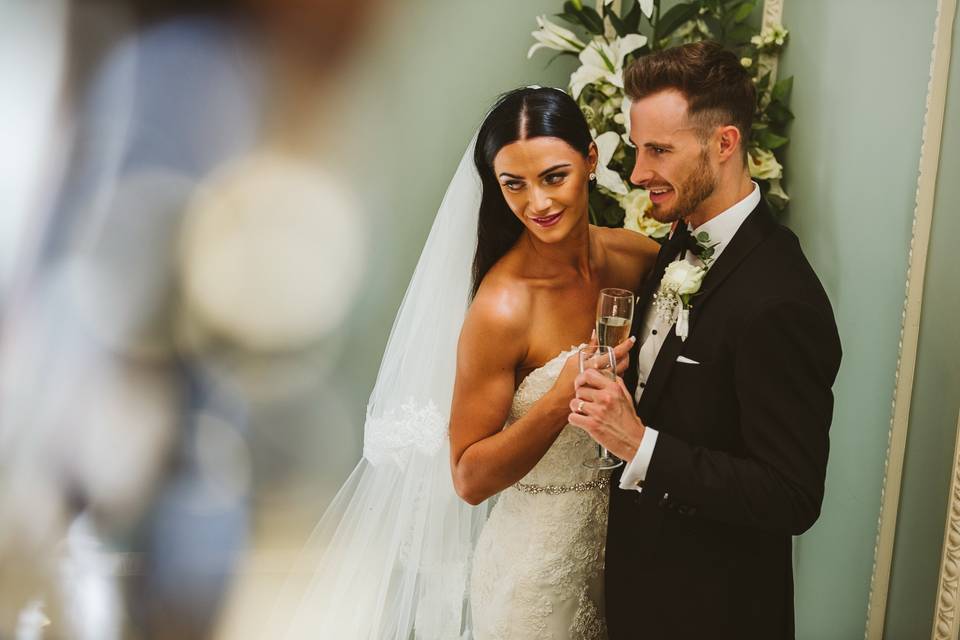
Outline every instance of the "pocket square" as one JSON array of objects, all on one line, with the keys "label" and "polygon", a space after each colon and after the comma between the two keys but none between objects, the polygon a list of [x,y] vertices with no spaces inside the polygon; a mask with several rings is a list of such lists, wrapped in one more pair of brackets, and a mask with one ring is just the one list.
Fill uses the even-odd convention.
[{"label": "pocket square", "polygon": [[699,362],[686,357],[682,355],[678,356],[676,361],[679,363],[697,365],[701,364]]}]

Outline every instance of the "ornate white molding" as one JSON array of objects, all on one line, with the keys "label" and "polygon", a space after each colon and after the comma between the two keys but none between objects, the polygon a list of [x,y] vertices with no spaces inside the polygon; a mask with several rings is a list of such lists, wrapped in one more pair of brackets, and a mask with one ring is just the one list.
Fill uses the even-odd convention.
[{"label": "ornate white molding", "polygon": [[[784,0],[765,0],[763,7],[762,28],[770,28],[774,26],[782,25],[782,18],[783,14]],[[771,84],[776,81],[779,59],[777,55],[765,54],[760,54],[758,61],[758,65],[763,72],[770,71]]]},{"label": "ornate white molding", "polygon": [[957,438],[955,446],[954,459],[948,503],[944,540],[932,636],[933,640],[956,640],[960,631],[960,618],[957,614],[960,603],[960,417],[958,417]]},{"label": "ornate white molding", "polygon": [[909,252],[905,299],[902,312],[900,339],[883,484],[865,633],[866,640],[882,640],[883,635],[906,440],[916,361],[926,261],[928,250],[940,153],[950,59],[952,31],[957,0],[938,0],[927,92],[915,206]]},{"label": "ornate white molding", "polygon": [[763,8],[763,17],[762,26],[766,27],[781,24],[782,22],[784,0],[765,0]]}]

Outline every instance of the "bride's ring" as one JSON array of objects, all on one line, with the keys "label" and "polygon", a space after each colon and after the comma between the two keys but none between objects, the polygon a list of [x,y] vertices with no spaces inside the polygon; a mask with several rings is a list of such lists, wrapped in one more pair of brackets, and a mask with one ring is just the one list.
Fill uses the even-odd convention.
[{"label": "bride's ring", "polygon": [[583,412],[584,401],[580,400],[577,406],[577,410],[576,411],[578,414],[582,414]]}]

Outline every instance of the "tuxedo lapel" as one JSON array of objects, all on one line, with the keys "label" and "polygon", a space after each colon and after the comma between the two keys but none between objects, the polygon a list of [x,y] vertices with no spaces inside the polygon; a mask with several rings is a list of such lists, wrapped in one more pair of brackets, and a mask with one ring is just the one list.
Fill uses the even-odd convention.
[{"label": "tuxedo lapel", "polygon": [[719,288],[722,283],[764,238],[775,229],[777,224],[762,200],[744,221],[718,259],[708,270],[704,278],[699,292],[691,300],[690,329],[692,333],[694,322],[701,312],[706,302]]},{"label": "tuxedo lapel", "polygon": [[[702,311],[705,303],[717,290],[721,284],[765,237],[775,229],[777,224],[762,201],[744,221],[734,236],[716,261],[708,270],[704,278],[700,292],[693,297],[690,315],[690,331],[694,331],[695,321]],[[642,417],[651,413],[655,410],[683,345],[683,340],[675,334],[675,329],[671,327],[670,334],[663,343],[649,376],[637,407],[638,414]],[[665,261],[657,279],[658,284],[669,261]],[[653,294],[653,288],[648,292],[648,298]]]}]

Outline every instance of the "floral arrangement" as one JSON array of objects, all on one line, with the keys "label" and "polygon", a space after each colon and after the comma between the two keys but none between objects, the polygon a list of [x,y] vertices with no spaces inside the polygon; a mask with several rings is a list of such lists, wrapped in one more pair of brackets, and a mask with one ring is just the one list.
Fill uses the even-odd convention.
[{"label": "floral arrangement", "polygon": [[793,77],[773,82],[773,65],[789,34],[781,25],[759,29],[750,21],[759,0],[695,0],[678,4],[661,13],[661,0],[622,0],[622,4],[613,0],[596,0],[596,9],[579,0],[567,0],[557,17],[569,25],[570,29],[543,16],[537,17],[538,29],[532,34],[536,42],[529,50],[528,58],[542,48],[560,52],[555,56],[576,56],[581,64],[570,77],[569,89],[589,123],[599,149],[598,187],[590,193],[590,221],[605,226],[622,226],[658,239],[665,237],[670,228],[646,215],[652,205],[646,191],[632,186],[627,180],[635,160],[635,150],[629,140],[629,100],[624,93],[623,69],[632,59],[650,52],[705,39],[714,39],[737,52],[757,87],[758,102],[748,149],[750,175],[758,182],[768,203],[776,210],[783,210],[790,199],[782,187],[783,167],[776,154],[789,140],[784,130],[794,117],[787,106]]}]

